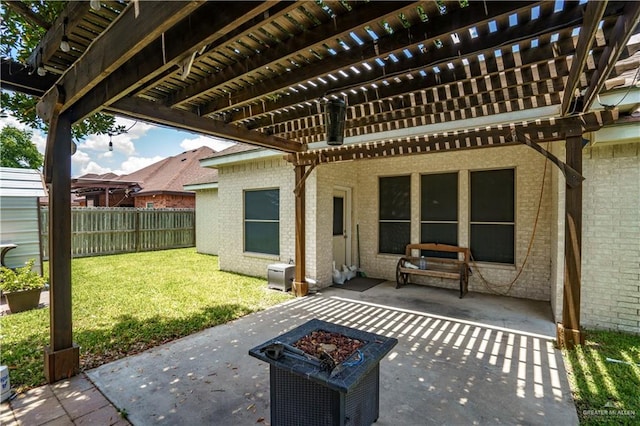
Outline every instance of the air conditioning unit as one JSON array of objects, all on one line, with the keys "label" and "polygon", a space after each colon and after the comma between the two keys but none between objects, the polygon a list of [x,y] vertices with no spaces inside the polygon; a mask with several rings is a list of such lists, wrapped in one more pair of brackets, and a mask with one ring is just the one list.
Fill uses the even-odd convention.
[{"label": "air conditioning unit", "polygon": [[282,291],[287,291],[291,289],[295,273],[295,265],[280,263],[278,264],[274,264],[268,265],[267,272],[268,288],[281,290]]}]

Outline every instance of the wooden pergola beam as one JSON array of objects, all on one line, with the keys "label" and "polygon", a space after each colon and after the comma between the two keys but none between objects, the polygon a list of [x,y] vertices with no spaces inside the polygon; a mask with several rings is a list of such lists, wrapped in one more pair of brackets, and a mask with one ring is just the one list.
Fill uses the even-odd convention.
[{"label": "wooden pergola beam", "polygon": [[[470,60],[468,66],[464,66],[459,56],[460,51],[444,47],[429,55],[429,66],[438,66],[443,70],[439,75],[428,69],[426,76],[421,76],[418,71],[425,68],[424,57],[417,55],[394,64],[387,64],[383,69],[379,67],[369,72],[351,76],[349,87],[359,91],[361,85],[367,86],[369,96],[372,100],[396,96],[412,91],[429,89],[436,86],[442,87],[468,81],[474,78],[481,79],[489,75],[499,75],[511,67],[501,67],[493,62],[480,63],[476,60]],[[258,127],[268,123],[270,118],[267,114],[308,101],[321,98],[328,93],[344,92],[349,100],[348,105],[355,105],[363,94],[359,93],[354,94],[344,87],[344,82],[325,79],[329,83],[318,88],[289,94],[274,101],[252,104],[250,108],[245,108],[231,114],[231,122],[238,122],[249,118],[259,121]],[[201,108],[201,114],[213,114],[241,107],[246,103],[267,95],[309,80],[312,75],[317,75],[318,68],[310,66],[310,70],[296,72],[293,76],[276,77],[261,85],[260,89],[246,90],[237,94],[229,101],[230,105],[218,108],[222,100],[212,101],[211,108],[206,107]],[[567,67],[567,55],[559,55],[557,51],[570,52],[573,48],[573,40],[566,38],[554,44],[546,44],[533,49],[529,48],[523,49],[518,53],[521,68],[536,66],[548,69],[550,63],[557,67]],[[474,51],[486,53],[491,59],[495,45],[504,43],[521,33],[512,30],[493,37],[488,37],[472,44]],[[415,79],[398,84],[384,85],[383,80],[389,80],[389,75],[413,74]],[[513,56],[512,52],[504,52],[503,61],[512,60]],[[445,70],[448,62],[455,64],[455,70]],[[342,59],[349,65],[353,62],[345,55]],[[369,86],[374,82],[379,87],[374,90]],[[467,79],[461,80],[460,75],[467,75]],[[577,11],[572,14],[563,16],[577,16]],[[300,110],[297,115],[303,115],[304,111]]]},{"label": "wooden pergola beam", "polygon": [[51,118],[48,138],[45,170],[50,174],[48,181],[50,185],[49,197],[50,201],[49,244],[50,260],[49,264],[50,290],[50,344],[44,349],[44,373],[49,384],[73,376],[79,372],[79,348],[73,341],[72,331],[71,246],[71,142],[71,121],[68,113],[60,115],[56,113]]},{"label": "wooden pergola beam", "polygon": [[576,127],[582,132],[596,131],[605,125],[612,124],[617,118],[617,110],[610,111],[597,111],[563,119],[550,119],[532,123],[528,123],[501,125],[488,128],[479,128],[426,135],[401,138],[313,150],[288,155],[284,158],[295,165],[311,165],[316,162],[320,164],[326,163],[364,159],[385,158],[420,154],[497,146],[505,146],[520,143],[517,138],[522,137],[539,142],[563,140],[567,134],[574,134]]},{"label": "wooden pergola beam", "polygon": [[[232,83],[234,79],[250,70],[256,70],[268,67],[276,68],[277,64],[282,62],[282,57],[295,57],[298,51],[307,50],[328,40],[347,35],[355,27],[362,27],[374,20],[395,11],[416,3],[403,1],[377,3],[374,8],[367,8],[361,11],[344,15],[340,20],[331,20],[317,27],[312,31],[298,37],[294,37],[286,42],[275,46],[249,58],[245,61],[235,63],[197,82],[193,85],[177,91],[167,98],[165,104],[169,106],[175,106],[191,100],[208,91],[214,90],[219,85]],[[294,9],[301,6],[293,3],[289,8]],[[284,9],[280,14],[288,13],[289,9]]]},{"label": "wooden pergola beam", "polygon": [[631,1],[624,4],[623,14],[619,16],[613,30],[610,35],[607,45],[598,63],[597,68],[588,88],[586,90],[583,103],[583,111],[589,111],[598,94],[599,94],[612,71],[615,67],[616,62],[624,51],[629,40],[639,22],[640,14],[640,2],[635,1]]},{"label": "wooden pergola beam", "polygon": [[295,261],[296,265],[295,270],[295,275],[293,285],[293,293],[299,297],[308,295],[308,284],[306,281],[306,241],[305,237],[306,233],[306,212],[305,167],[304,165],[295,165],[295,184],[298,189],[295,194]]},{"label": "wooden pergola beam", "polygon": [[43,95],[47,91],[53,87],[58,78],[52,74],[48,73],[44,76],[39,76],[26,66],[9,58],[3,58],[0,58],[0,86],[4,89],[39,97]]},{"label": "wooden pergola beam", "polygon": [[[471,80],[474,84],[463,83],[448,88],[451,94],[446,99],[435,95],[441,86],[406,93],[403,97],[391,96],[382,100],[368,100],[365,94],[352,95],[349,101],[356,99],[356,106],[348,108],[345,126],[347,134],[351,131],[382,123],[414,119],[421,121],[429,116],[439,116],[442,111],[450,110],[449,105],[455,105],[455,115],[463,114],[471,119],[473,109],[485,107],[497,111],[506,108],[506,103],[511,101],[504,93],[509,90],[518,90],[523,96],[519,99],[525,107],[532,107],[535,98],[537,107],[544,106],[547,100],[552,103],[556,96],[554,89],[563,87],[563,79],[542,80],[516,87],[511,85],[504,87],[500,86],[500,78],[492,91],[486,89],[486,78],[477,77]],[[280,124],[271,127],[265,120],[259,123],[268,125],[258,128],[271,130],[275,134],[281,133],[277,128],[287,126],[287,138],[296,139],[303,136],[323,135],[325,131],[324,125],[319,118],[322,113],[315,104],[306,110],[306,118],[317,116],[316,125],[298,124],[295,120],[301,120],[298,109],[289,115],[285,113],[279,116]],[[477,87],[477,91],[470,93],[462,91],[466,87]]]},{"label": "wooden pergola beam", "polygon": [[[557,326],[557,340],[562,348],[572,349],[575,345],[584,344],[584,335],[580,328],[581,271],[582,210],[582,185],[572,186],[567,184],[565,190],[565,212],[564,273],[563,296],[562,323]],[[578,133],[566,137],[566,160],[568,165],[579,173],[582,173],[582,134]]]},{"label": "wooden pergola beam", "polygon": [[[198,1],[187,2],[177,1],[173,2],[151,1],[132,2],[118,17],[112,24],[109,30],[97,38],[83,56],[70,67],[61,77],[58,83],[65,95],[65,103],[61,111],[64,112],[85,96],[88,92],[148,45],[203,4]],[[50,90],[42,98],[43,109],[52,108],[57,95]]]},{"label": "wooden pergola beam", "polygon": [[[215,99],[200,107],[201,114],[206,115],[225,112],[256,101],[268,95],[275,94],[319,76],[326,77],[326,74],[342,69],[350,73],[349,86],[358,87],[358,85],[384,79],[389,75],[408,70],[416,70],[425,67],[425,58],[417,54],[411,58],[406,58],[396,63],[388,59],[386,67],[375,66],[372,70],[355,75],[348,68],[376,58],[385,58],[406,48],[417,52],[419,44],[424,44],[429,50],[429,61],[433,66],[438,61],[460,56],[463,43],[459,46],[439,49],[432,48],[434,41],[462,28],[481,24],[476,20],[481,8],[484,18],[484,5],[472,2],[469,7],[464,9],[461,13],[435,17],[426,23],[410,27],[404,32],[398,32],[381,38],[374,43],[370,43],[327,57],[315,64],[264,81],[257,87],[252,87],[235,93],[228,99],[221,98]],[[346,84],[342,80],[336,81],[324,78],[330,83],[300,92],[298,96],[286,96],[282,98],[286,105],[279,102],[270,103],[266,112],[307,100],[320,98],[328,92],[334,92]],[[492,48],[527,31],[524,27],[493,34],[472,44],[474,51]],[[481,22],[488,22],[493,17],[518,10],[519,3],[506,2],[497,4],[489,10],[490,15]],[[557,17],[553,17],[553,23],[559,25],[577,15],[574,11],[564,12]],[[460,32],[460,38],[468,38],[468,32]],[[234,113],[233,121],[241,119]],[[528,28],[533,24],[524,24]],[[427,39],[423,34],[430,34]]]},{"label": "wooden pergola beam", "polygon": [[[40,61],[45,63],[49,61],[58,50],[64,34],[64,21],[67,20],[66,33],[68,36],[76,27],[90,8],[89,1],[75,1],[69,3],[63,12],[58,16],[45,35],[39,42],[28,58],[27,63],[34,69],[38,67]],[[40,57],[41,48],[42,52]]]},{"label": "wooden pergola beam", "polygon": [[588,59],[590,50],[596,36],[600,22],[605,12],[607,5],[607,0],[602,1],[592,1],[587,3],[583,24],[580,29],[576,50],[564,91],[561,110],[561,115],[566,115],[569,111],[572,100],[577,101],[577,98],[574,93],[580,80],[580,76],[583,72]]},{"label": "wooden pergola beam", "polygon": [[[275,3],[268,2],[240,2],[226,3],[222,9],[217,2],[207,2],[187,19],[178,22],[174,19],[172,25],[158,37],[124,63],[121,67],[108,75],[74,106],[73,119],[77,121],[147,85],[151,85],[156,79],[165,77],[184,60],[224,36],[238,25],[268,10]],[[167,5],[175,2],[159,2]]]},{"label": "wooden pergola beam", "polygon": [[255,131],[248,130],[242,127],[225,123],[221,121],[199,116],[187,111],[171,108],[138,98],[123,98],[108,107],[108,111],[117,114],[158,124],[171,126],[176,128],[243,142],[249,144],[290,153],[300,152],[305,149],[300,143]]}]

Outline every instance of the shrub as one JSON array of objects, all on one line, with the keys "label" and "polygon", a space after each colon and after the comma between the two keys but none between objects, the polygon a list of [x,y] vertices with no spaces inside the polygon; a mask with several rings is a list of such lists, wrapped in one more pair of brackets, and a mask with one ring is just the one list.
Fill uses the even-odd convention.
[{"label": "shrub", "polygon": [[14,270],[4,266],[0,267],[0,289],[4,292],[13,292],[23,290],[36,289],[43,288],[46,283],[46,279],[37,272],[32,269],[36,259],[30,259],[23,267],[17,268]]}]

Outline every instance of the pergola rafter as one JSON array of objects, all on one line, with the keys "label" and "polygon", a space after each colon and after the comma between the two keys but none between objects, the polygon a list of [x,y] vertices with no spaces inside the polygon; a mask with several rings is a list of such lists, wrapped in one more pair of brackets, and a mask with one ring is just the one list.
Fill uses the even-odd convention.
[{"label": "pergola rafter", "polygon": [[615,25],[609,36],[609,42],[605,48],[605,52],[598,62],[594,77],[585,91],[583,105],[583,111],[587,111],[593,104],[598,94],[599,94],[615,65],[625,49],[629,40],[640,24],[640,2],[625,2],[622,15],[618,17]]},{"label": "pergola rafter", "polygon": [[569,136],[595,131],[614,122],[617,118],[617,110],[599,111],[558,120],[554,119],[538,120],[528,123],[513,123],[482,128],[476,128],[400,138],[312,150],[305,152],[290,154],[285,159],[295,165],[303,165],[308,166],[335,162],[392,157],[469,149],[511,145],[564,140]]}]

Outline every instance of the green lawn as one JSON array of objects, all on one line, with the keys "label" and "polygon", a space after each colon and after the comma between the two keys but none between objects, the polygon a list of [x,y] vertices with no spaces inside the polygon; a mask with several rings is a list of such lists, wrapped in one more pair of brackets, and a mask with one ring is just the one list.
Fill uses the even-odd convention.
[{"label": "green lawn", "polygon": [[[587,331],[585,345],[563,353],[576,406],[581,425],[640,425],[640,364],[640,336],[606,331]],[[627,362],[623,363],[607,361],[607,358]]]},{"label": "green lawn", "polygon": [[[81,348],[81,368],[88,369],[142,351],[146,349],[271,306],[291,298],[290,294],[266,289],[266,280],[218,271],[218,257],[198,254],[194,248],[76,259],[72,260],[73,339]],[[12,387],[21,390],[43,384],[43,347],[49,343],[49,307],[0,317],[0,364],[9,366]]]}]

